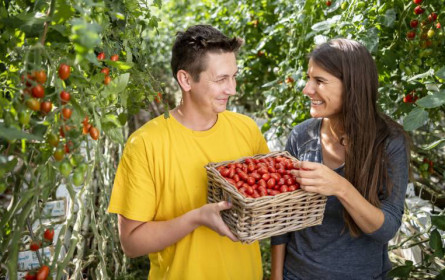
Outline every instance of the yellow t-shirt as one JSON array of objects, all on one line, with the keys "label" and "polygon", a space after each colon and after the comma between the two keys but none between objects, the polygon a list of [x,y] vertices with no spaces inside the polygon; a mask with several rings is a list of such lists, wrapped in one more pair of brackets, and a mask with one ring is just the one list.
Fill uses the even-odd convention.
[{"label": "yellow t-shirt", "polygon": [[[121,214],[129,219],[140,221],[163,221],[173,219],[193,209],[203,206],[207,201],[207,175],[204,167],[207,163],[236,159],[261,153],[267,153],[269,149],[261,133],[253,120],[246,116],[228,111],[219,114],[216,124],[208,131],[193,131],[185,127],[171,116],[167,119],[160,116],[148,122],[130,136],[126,144],[116,175],[108,212]],[[262,279],[262,264],[258,241],[248,245],[230,241],[228,237],[223,237],[206,227],[201,226],[175,244],[159,252],[150,254],[150,268],[149,279]]]}]

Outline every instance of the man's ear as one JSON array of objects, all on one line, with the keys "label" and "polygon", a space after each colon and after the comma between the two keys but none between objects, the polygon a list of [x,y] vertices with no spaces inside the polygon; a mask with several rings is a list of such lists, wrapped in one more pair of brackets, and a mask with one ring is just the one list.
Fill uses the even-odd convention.
[{"label": "man's ear", "polygon": [[179,70],[177,73],[177,79],[179,84],[184,91],[190,91],[191,87],[191,82],[192,78],[190,74],[184,70]]}]

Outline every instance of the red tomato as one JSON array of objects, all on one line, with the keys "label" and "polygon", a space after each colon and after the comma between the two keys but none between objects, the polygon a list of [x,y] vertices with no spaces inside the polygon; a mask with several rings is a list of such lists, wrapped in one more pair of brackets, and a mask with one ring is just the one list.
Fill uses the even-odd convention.
[{"label": "red tomato", "polygon": [[101,71],[101,73],[102,73],[106,76],[108,76],[110,71],[108,67],[104,67]]},{"label": "red tomato", "polygon": [[43,84],[46,82],[47,78],[46,74],[44,70],[38,70],[33,73],[33,75],[35,79],[38,83]]},{"label": "red tomato", "polygon": [[114,61],[118,61],[119,59],[119,55],[115,54],[111,56],[110,60]]},{"label": "red tomato", "polygon": [[288,187],[288,191],[291,192],[296,190],[297,189],[296,185],[289,185]]},{"label": "red tomato", "polygon": [[39,84],[38,84],[32,88],[31,92],[33,97],[37,98],[41,98],[44,97],[45,93],[44,91],[45,91],[43,86]]},{"label": "red tomato", "polygon": [[267,168],[263,167],[259,167],[261,168],[258,168],[257,172],[260,174],[264,174],[262,175],[267,174],[268,174],[268,172]]},{"label": "red tomato", "polygon": [[286,185],[282,185],[280,188],[280,192],[283,192],[281,193],[286,192],[288,191],[288,186]]},{"label": "red tomato", "polygon": [[27,272],[27,273],[24,277],[25,280],[36,280],[36,276],[34,272]]},{"label": "red tomato", "polygon": [[36,241],[32,241],[30,244],[30,250],[32,251],[36,251],[41,247],[41,243]]},{"label": "red tomato", "polygon": [[261,188],[262,187],[266,188],[267,184],[265,180],[264,179],[260,179],[258,182],[258,184]]},{"label": "red tomato", "polygon": [[60,98],[62,102],[62,104],[66,104],[68,101],[69,103],[69,101],[71,97],[69,93],[65,91],[62,91],[60,94]]},{"label": "red tomato", "polygon": [[235,168],[229,168],[228,171],[229,169],[228,177],[233,178],[235,174]]},{"label": "red tomato", "polygon": [[46,114],[50,112],[52,109],[52,103],[49,101],[45,101],[40,104],[40,111]]},{"label": "red tomato", "polygon": [[36,279],[39,280],[46,280],[49,274],[50,270],[48,266],[44,265],[38,270]]},{"label": "red tomato", "polygon": [[262,175],[262,179],[264,179],[266,181],[270,179],[271,178],[270,173],[265,173]]},{"label": "red tomato", "polygon": [[269,188],[273,188],[276,184],[276,180],[274,178],[270,178],[267,182],[267,187]]},{"label": "red tomato", "polygon": [[220,170],[220,174],[224,177],[228,177],[230,170],[226,168],[224,168]]},{"label": "red tomato", "polygon": [[236,183],[233,179],[227,178],[225,179],[232,185],[236,187]]},{"label": "red tomato", "polygon": [[91,127],[92,127],[91,124],[87,124],[83,126],[82,132],[84,135],[88,134]]},{"label": "red tomato", "polygon": [[240,178],[238,174],[234,174],[233,178],[235,181],[236,182],[240,181]]},{"label": "red tomato", "polygon": [[256,191],[258,190],[254,190],[252,196],[254,198],[259,198],[260,196],[260,194]]},{"label": "red tomato", "polygon": [[274,178],[276,181],[280,179],[281,177],[279,173],[271,173],[271,178]]},{"label": "red tomato", "polygon": [[276,172],[276,168],[272,166],[270,166],[269,165],[268,170],[270,173],[275,173]]},{"label": "red tomato", "polygon": [[108,85],[111,81],[111,77],[109,76],[105,76],[103,84],[104,83],[106,85]]},{"label": "red tomato", "polygon": [[248,184],[252,186],[253,185],[254,185],[256,180],[254,179],[256,178],[254,178],[250,176],[249,176],[246,181]]},{"label": "red tomato", "polygon": [[105,53],[104,52],[100,52],[97,56],[97,59],[100,60],[104,60],[105,58]]},{"label": "red tomato", "polygon": [[[89,119],[87,115],[86,115],[83,121],[82,122],[82,123],[85,127],[88,123],[89,125]],[[219,167],[217,168],[219,168],[223,167],[221,166]]]},{"label": "red tomato", "polygon": [[70,108],[64,107],[62,110],[62,115],[64,119],[69,119],[71,117],[72,113],[72,109]]},{"label": "red tomato", "polygon": [[69,78],[71,70],[69,65],[63,63],[59,65],[58,74],[60,78],[60,79],[65,80]]},{"label": "red tomato", "polygon": [[93,140],[97,140],[99,137],[99,130],[97,128],[93,127],[91,127],[89,131],[90,135]]},{"label": "red tomato", "polygon": [[254,180],[258,180],[262,178],[262,176],[258,173],[255,171],[251,173],[250,176],[254,178],[256,179]]},{"label": "red tomato", "polygon": [[255,165],[252,163],[247,165],[247,169],[249,172],[253,172],[255,169]]},{"label": "red tomato", "polygon": [[46,229],[43,235],[43,238],[48,241],[52,242],[54,235],[54,229]]},{"label": "red tomato", "polygon": [[241,188],[244,183],[243,181],[237,181],[236,184],[236,186],[238,189]]}]

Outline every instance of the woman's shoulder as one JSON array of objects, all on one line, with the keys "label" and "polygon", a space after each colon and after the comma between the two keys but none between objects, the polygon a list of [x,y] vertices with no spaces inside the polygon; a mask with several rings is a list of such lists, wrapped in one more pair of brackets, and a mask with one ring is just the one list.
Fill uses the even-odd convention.
[{"label": "woman's shoulder", "polygon": [[322,120],[321,118],[311,118],[302,122],[294,127],[291,133],[291,136],[305,139],[308,138],[314,138],[318,137],[319,133],[320,127]]}]

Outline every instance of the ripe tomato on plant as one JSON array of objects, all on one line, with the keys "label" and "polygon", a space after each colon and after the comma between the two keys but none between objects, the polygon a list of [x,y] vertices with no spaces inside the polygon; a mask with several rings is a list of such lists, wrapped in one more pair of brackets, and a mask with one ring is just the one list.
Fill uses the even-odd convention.
[{"label": "ripe tomato on plant", "polygon": [[43,101],[40,105],[40,111],[44,113],[45,114],[49,113],[52,109],[52,103],[49,101]]},{"label": "ripe tomato on plant", "polygon": [[420,4],[422,3],[422,0],[413,0],[414,3],[419,5]]},{"label": "ripe tomato on plant", "polygon": [[89,133],[91,137],[93,140],[97,140],[99,137],[99,131],[96,127],[92,127],[89,129]]},{"label": "ripe tomato on plant", "polygon": [[105,76],[104,80],[104,84],[107,85],[111,82],[111,77],[109,76]]},{"label": "ripe tomato on plant", "polygon": [[72,113],[72,109],[67,107],[64,107],[62,110],[62,115],[64,119],[69,119],[71,117]]},{"label": "ripe tomato on plant", "polygon": [[416,28],[418,25],[419,21],[415,19],[414,19],[410,21],[410,27],[412,28]]},{"label": "ripe tomato on plant", "polygon": [[24,277],[25,280],[36,280],[36,276],[35,272],[27,272],[27,273]]},{"label": "ripe tomato on plant", "polygon": [[37,98],[41,98],[44,97],[45,93],[43,92],[45,91],[43,86],[39,84],[38,84],[32,88],[31,92],[33,97]]},{"label": "ripe tomato on plant", "polygon": [[69,65],[63,63],[59,65],[58,74],[60,78],[60,79],[65,80],[69,78],[71,70]]},{"label": "ripe tomato on plant", "polygon": [[418,15],[422,14],[426,11],[421,7],[423,6],[418,5],[420,6],[416,6],[414,9],[414,13]]},{"label": "ripe tomato on plant", "polygon": [[326,6],[330,7],[332,3],[331,1],[326,1]]},{"label": "ripe tomato on plant", "polygon": [[119,59],[119,55],[117,54],[115,54],[111,56],[110,60],[113,61],[118,61]]},{"label": "ripe tomato on plant", "polygon": [[52,242],[54,235],[54,229],[50,228],[49,228],[45,230],[43,234],[43,238],[48,241],[51,242]]},{"label": "ripe tomato on plant", "polygon": [[70,93],[69,93],[65,91],[61,91],[60,94],[60,98],[62,102],[62,104],[65,104],[69,102],[70,98],[71,98]]},{"label": "ripe tomato on plant", "polygon": [[41,245],[41,242],[33,241],[30,244],[30,250],[33,251],[38,251],[36,250],[40,249]]},{"label": "ripe tomato on plant", "polygon": [[65,153],[70,153],[70,152],[74,145],[72,141],[70,139],[64,146]]},{"label": "ripe tomato on plant", "polygon": [[49,274],[50,270],[48,266],[44,265],[38,270],[36,279],[39,280],[46,280]]},{"label": "ripe tomato on plant", "polygon": [[104,67],[100,72],[104,74],[106,76],[108,76],[110,71],[108,67]]},{"label": "ripe tomato on plant", "polygon": [[105,53],[104,52],[100,52],[97,56],[97,58],[100,62],[100,60],[104,60],[105,58]]},{"label": "ripe tomato on plant", "polygon": [[40,70],[33,72],[33,75],[35,79],[38,83],[43,84],[46,82],[47,78],[47,76],[44,70]]}]

